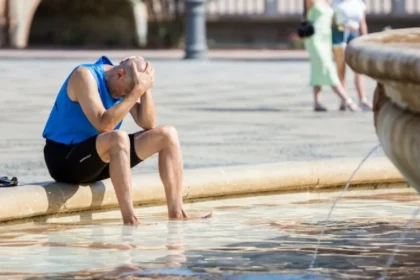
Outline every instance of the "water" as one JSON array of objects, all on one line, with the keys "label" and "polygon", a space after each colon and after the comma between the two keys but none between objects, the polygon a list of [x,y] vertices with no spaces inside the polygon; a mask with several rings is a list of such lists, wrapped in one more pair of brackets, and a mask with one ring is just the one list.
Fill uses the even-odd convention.
[{"label": "water", "polygon": [[396,244],[392,254],[389,258],[385,266],[384,272],[382,278],[381,276],[381,280],[383,280],[387,279],[387,274],[388,270],[392,265],[395,260],[395,257],[398,251],[398,249],[404,239],[408,233],[411,229],[416,218],[420,211],[420,207],[416,209],[416,210],[413,214],[405,229],[401,234],[401,235],[397,244]]},{"label": "water", "polygon": [[[214,210],[213,219],[189,221],[167,221],[165,206],[135,209],[137,213],[144,222],[156,223],[150,226],[130,227],[122,226],[119,211],[113,211],[73,214],[59,217],[41,218],[27,224],[0,226],[0,278],[11,279],[99,279],[125,276],[134,279],[260,279],[335,279],[356,278],[377,279],[384,273],[384,265],[398,242],[398,238],[420,202],[420,196],[411,188],[398,188],[369,191],[348,190],[342,197],[328,226],[321,238],[320,231],[325,225],[325,215],[331,207],[331,200],[337,197],[338,192],[304,193],[250,197],[186,204],[186,210],[204,212]],[[402,241],[393,264],[388,271],[389,277],[420,277],[420,269],[417,264],[420,257],[420,223],[414,221],[410,230]],[[319,239],[317,265],[310,277],[305,273]]]},{"label": "water", "polygon": [[[350,185],[351,181],[363,164],[377,149],[381,147],[380,143],[372,149],[368,152],[368,153],[362,160],[356,168],[352,173],[347,182],[344,188],[340,194],[334,201],[332,206],[328,214],[325,224],[322,228],[321,233],[321,237],[323,236],[326,226],[327,226],[330,219],[333,211],[338,201],[348,189]],[[310,271],[313,267],[315,263],[320,242],[321,239],[318,239],[313,258],[309,267]]]}]

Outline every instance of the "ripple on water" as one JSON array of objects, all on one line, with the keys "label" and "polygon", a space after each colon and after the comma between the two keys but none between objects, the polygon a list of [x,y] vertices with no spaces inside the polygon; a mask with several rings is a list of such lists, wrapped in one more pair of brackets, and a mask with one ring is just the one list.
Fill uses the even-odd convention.
[{"label": "ripple on water", "polygon": [[[0,276],[21,276],[27,279],[74,279],[109,278],[128,275],[134,279],[317,279],[338,279],[354,277],[378,278],[402,231],[416,206],[409,204],[415,197],[415,192],[380,191],[351,191],[338,204],[321,239],[318,256],[313,275],[309,278],[307,272],[319,235],[332,201],[338,195],[331,193],[275,195],[193,203],[186,205],[187,210],[207,212],[210,208],[215,211],[214,217],[208,220],[168,221],[165,206],[142,208],[135,210],[144,221],[155,223],[149,226],[129,227],[121,226],[120,214],[118,210],[93,213],[79,213],[45,219],[39,219],[25,225],[6,225],[0,229],[0,263]],[[420,222],[415,222],[397,253],[395,262],[387,274],[391,277],[420,277],[420,269],[417,264],[420,260]]]}]

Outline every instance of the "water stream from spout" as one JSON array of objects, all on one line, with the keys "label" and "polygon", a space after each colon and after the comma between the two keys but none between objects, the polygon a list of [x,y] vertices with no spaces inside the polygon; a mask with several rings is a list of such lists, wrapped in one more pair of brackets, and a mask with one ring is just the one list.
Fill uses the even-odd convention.
[{"label": "water stream from spout", "polygon": [[386,280],[387,278],[387,274],[388,270],[392,265],[395,259],[395,257],[399,247],[405,238],[407,234],[410,230],[413,224],[415,219],[420,212],[420,207],[418,207],[413,213],[411,218],[407,224],[405,229],[401,234],[399,239],[393,250],[392,254],[389,258],[385,266],[384,271],[381,278],[378,279],[382,280]]},{"label": "water stream from spout", "polygon": [[326,221],[323,226],[314,252],[312,260],[309,267],[309,272],[313,267],[315,263],[317,256],[318,250],[320,243],[322,237],[326,228],[331,217],[331,215],[338,201],[343,195],[348,188],[349,188],[351,181],[363,164],[381,145],[379,144],[374,147],[374,148],[370,150],[366,156],[362,160],[357,167],[353,172],[347,181],[346,185],[345,186],[339,195],[334,201],[332,206],[328,214]]}]

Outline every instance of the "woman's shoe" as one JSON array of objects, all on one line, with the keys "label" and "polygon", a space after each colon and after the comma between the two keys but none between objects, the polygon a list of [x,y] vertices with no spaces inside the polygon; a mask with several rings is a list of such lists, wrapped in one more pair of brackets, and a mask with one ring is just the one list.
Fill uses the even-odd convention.
[{"label": "woman's shoe", "polygon": [[346,109],[345,102],[341,102],[339,108],[340,111],[345,111]]},{"label": "woman's shoe", "polygon": [[360,109],[356,104],[351,98],[348,98],[343,104],[345,109],[348,109],[353,112],[357,112],[361,110]]},{"label": "woman's shoe", "polygon": [[372,111],[372,107],[368,101],[369,100],[364,99],[359,102],[359,106],[362,111],[367,112]]},{"label": "woman's shoe", "polygon": [[314,111],[319,112],[326,112],[327,110],[327,108],[321,104],[319,103],[318,103],[314,105]]}]

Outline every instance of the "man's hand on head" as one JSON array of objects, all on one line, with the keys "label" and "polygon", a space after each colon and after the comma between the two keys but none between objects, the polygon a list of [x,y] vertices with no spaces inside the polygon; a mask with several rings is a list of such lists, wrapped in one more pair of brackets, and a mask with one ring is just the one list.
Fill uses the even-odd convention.
[{"label": "man's hand on head", "polygon": [[[133,79],[134,86],[132,92],[132,94],[134,94],[138,97],[142,96],[143,94],[153,87],[154,81],[154,75],[155,71],[151,63],[149,62],[144,61],[145,63],[144,71],[139,71],[138,66],[136,62],[131,63]],[[139,67],[143,66],[141,62]]]},{"label": "man's hand on head", "polygon": [[129,56],[127,57],[126,57],[120,61],[120,65],[121,64],[125,62],[130,59],[137,59],[135,58],[140,59],[144,59],[143,57],[139,56]]}]

